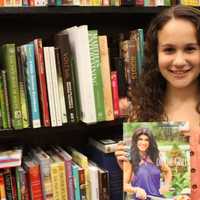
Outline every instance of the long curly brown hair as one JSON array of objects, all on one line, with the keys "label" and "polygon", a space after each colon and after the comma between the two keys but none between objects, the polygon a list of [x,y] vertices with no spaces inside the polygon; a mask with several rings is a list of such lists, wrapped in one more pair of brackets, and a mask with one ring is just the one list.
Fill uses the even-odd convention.
[{"label": "long curly brown hair", "polygon": [[[164,101],[166,89],[166,80],[162,76],[159,70],[158,63],[158,33],[168,21],[174,18],[182,19],[187,20],[193,23],[197,31],[197,40],[200,45],[200,11],[192,7],[185,6],[181,5],[178,5],[164,10],[153,19],[147,31],[146,36],[144,58],[143,71],[140,77],[136,83],[135,88],[132,92],[131,97],[132,107],[131,112],[129,116],[129,121],[157,121],[168,120],[164,110]],[[200,114],[200,101],[196,108]]]}]

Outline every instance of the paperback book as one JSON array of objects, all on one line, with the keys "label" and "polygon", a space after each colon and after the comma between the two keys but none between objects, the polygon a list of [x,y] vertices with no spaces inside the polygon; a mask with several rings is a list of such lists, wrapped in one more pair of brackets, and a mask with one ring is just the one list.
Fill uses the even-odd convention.
[{"label": "paperback book", "polygon": [[190,193],[190,148],[188,138],[184,135],[188,130],[188,124],[185,122],[135,122],[131,123],[123,123],[123,137],[124,141],[127,146],[128,159],[129,161],[124,163],[123,174],[124,200],[128,200],[130,199],[137,200],[141,199],[141,189],[145,194],[147,200],[158,200],[167,199],[165,200],[189,199]]}]

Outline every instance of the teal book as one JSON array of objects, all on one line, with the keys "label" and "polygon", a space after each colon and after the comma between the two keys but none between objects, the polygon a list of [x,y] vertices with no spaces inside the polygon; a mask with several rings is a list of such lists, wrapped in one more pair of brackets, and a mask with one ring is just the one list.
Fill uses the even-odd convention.
[{"label": "teal book", "polygon": [[39,104],[38,93],[37,82],[35,65],[34,46],[33,42],[32,42],[21,46],[21,51],[23,51],[25,55],[26,59],[25,69],[26,77],[26,84],[28,89],[27,94],[28,92],[28,97],[30,109],[29,113],[30,115],[30,119],[33,128],[37,128],[41,127],[40,115]]},{"label": "teal book", "polygon": [[17,70],[17,66],[15,44],[3,44],[1,48],[1,62],[3,66],[3,67],[6,71],[7,75],[8,91],[8,97],[10,105],[11,117],[12,127],[15,129],[22,129],[23,127],[22,120],[22,116],[20,102],[20,95],[18,77]]},{"label": "teal book", "polygon": [[[123,200],[133,199],[138,195],[130,192],[130,187],[140,187],[145,191],[148,198],[153,199],[164,199],[168,200],[185,198],[190,196],[191,187],[190,189],[191,182],[190,179],[190,146],[185,133],[189,130],[189,126],[187,122],[172,122],[141,122],[123,123],[123,139],[127,147],[128,158],[129,162],[124,165],[123,173],[124,177],[124,191],[126,195]],[[150,188],[147,186],[151,184]]]},{"label": "teal book", "polygon": [[100,56],[98,40],[98,35],[97,30],[90,30],[88,31],[89,41],[90,55],[92,71],[92,77],[93,87],[95,99],[96,115],[97,121],[104,121],[105,119],[104,97],[103,91],[103,87],[101,71],[100,64]]},{"label": "teal book", "polygon": [[79,167],[76,163],[72,162],[72,174],[74,182],[74,192],[75,200],[81,200],[81,196],[80,189],[79,185],[80,187],[79,176]]}]

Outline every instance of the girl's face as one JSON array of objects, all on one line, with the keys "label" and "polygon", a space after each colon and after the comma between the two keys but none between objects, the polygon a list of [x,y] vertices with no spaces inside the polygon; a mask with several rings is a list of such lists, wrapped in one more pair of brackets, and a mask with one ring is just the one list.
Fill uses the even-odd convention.
[{"label": "girl's face", "polygon": [[162,75],[167,81],[167,87],[177,88],[179,89],[188,87],[193,85],[197,87],[198,81],[197,79],[200,73],[200,47],[197,40],[196,35],[196,30],[194,25],[190,22],[186,20],[182,19],[173,19],[168,22],[164,26],[158,33],[158,59],[159,69]]},{"label": "girl's face", "polygon": [[137,143],[137,148],[138,148],[140,152],[146,152],[149,146],[149,140],[148,136],[144,135],[140,135],[138,138]]}]

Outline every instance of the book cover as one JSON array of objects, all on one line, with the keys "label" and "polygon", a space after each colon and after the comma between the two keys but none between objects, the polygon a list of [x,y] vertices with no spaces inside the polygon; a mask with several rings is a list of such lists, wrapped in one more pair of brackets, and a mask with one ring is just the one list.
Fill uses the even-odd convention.
[{"label": "book cover", "polygon": [[128,147],[128,157],[129,161],[124,163],[123,176],[124,174],[124,190],[125,194],[124,199],[137,199],[137,192],[131,192],[132,188],[139,187],[145,191],[148,199],[179,199],[190,195],[190,147],[186,137],[183,135],[188,129],[188,124],[184,122],[134,122],[132,123],[123,123],[123,138],[125,143]]}]

